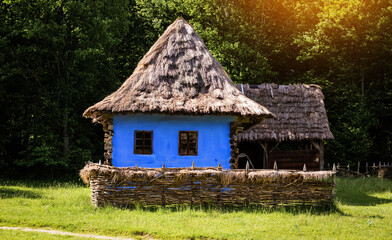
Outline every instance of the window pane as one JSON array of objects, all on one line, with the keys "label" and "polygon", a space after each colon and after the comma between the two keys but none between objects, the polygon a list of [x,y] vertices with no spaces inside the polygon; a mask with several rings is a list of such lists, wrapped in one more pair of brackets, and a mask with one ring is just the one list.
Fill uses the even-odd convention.
[{"label": "window pane", "polygon": [[196,139],[197,134],[193,132],[190,132],[188,138],[190,139],[188,140],[192,140],[195,141]]},{"label": "window pane", "polygon": [[151,142],[153,141],[149,140],[145,140],[144,143],[145,146],[151,147]]},{"label": "window pane", "polygon": [[187,133],[182,132],[181,134],[180,132],[180,138],[182,141],[186,141],[187,139]]},{"label": "window pane", "polygon": [[143,144],[143,140],[136,140],[136,147],[144,145]]},{"label": "window pane", "polygon": [[196,151],[193,149],[189,149],[188,151],[188,155],[195,155]]},{"label": "window pane", "polygon": [[144,132],[144,138],[146,138],[151,139],[152,135],[152,132]]}]

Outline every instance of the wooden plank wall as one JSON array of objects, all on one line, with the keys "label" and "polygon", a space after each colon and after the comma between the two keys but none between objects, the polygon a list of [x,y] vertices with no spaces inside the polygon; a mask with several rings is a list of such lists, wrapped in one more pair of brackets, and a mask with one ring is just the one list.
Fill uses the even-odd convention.
[{"label": "wooden plank wall", "polygon": [[320,163],[318,160],[319,156],[319,152],[316,150],[299,150],[297,151],[290,151],[284,152],[278,151],[274,151],[269,154],[269,165],[271,168],[274,166],[274,162],[276,161],[278,169],[285,169],[302,170],[305,163],[308,170],[316,171],[320,169]]}]

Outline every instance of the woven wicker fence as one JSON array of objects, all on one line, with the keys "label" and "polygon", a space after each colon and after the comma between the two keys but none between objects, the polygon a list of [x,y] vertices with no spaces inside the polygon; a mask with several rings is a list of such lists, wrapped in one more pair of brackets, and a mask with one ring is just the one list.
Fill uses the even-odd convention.
[{"label": "woven wicker fence", "polygon": [[333,202],[334,173],[330,171],[307,172],[290,170],[227,170],[219,168],[156,168],[152,169],[140,168],[119,168],[110,166],[94,164],[88,164],[81,171],[81,178],[90,185],[92,193],[92,201],[95,206],[111,205],[125,207],[132,206],[136,204],[145,205],[169,205],[178,204],[197,205],[204,204],[229,205],[245,205],[249,204],[268,205],[329,205]]}]

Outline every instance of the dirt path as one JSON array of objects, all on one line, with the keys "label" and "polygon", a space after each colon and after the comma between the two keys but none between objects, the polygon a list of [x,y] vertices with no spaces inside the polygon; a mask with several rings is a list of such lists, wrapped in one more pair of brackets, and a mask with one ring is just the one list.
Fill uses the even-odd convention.
[{"label": "dirt path", "polygon": [[37,232],[50,234],[57,235],[62,235],[79,237],[92,238],[98,239],[117,240],[136,240],[131,238],[113,237],[105,236],[86,234],[81,234],[56,230],[40,229],[36,229],[21,227],[0,227],[0,229],[5,230],[14,230],[30,232]]}]

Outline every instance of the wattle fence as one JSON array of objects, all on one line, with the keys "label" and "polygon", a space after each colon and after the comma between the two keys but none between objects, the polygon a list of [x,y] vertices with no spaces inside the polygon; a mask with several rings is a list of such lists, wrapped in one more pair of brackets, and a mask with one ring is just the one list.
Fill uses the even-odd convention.
[{"label": "wattle fence", "polygon": [[81,170],[81,177],[91,188],[92,203],[97,206],[111,205],[125,207],[131,207],[135,205],[171,205],[175,204],[198,205],[206,204],[225,205],[246,205],[250,204],[263,205],[328,205],[333,204],[334,172],[326,171],[309,172],[290,170],[223,170],[219,168],[121,168],[90,163]]}]

